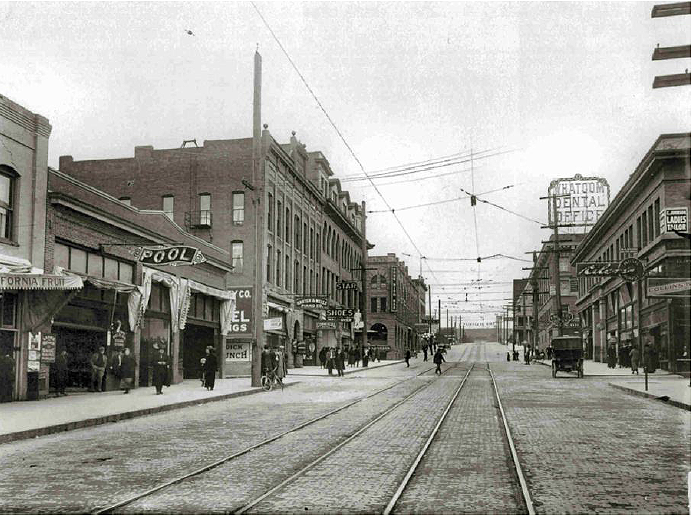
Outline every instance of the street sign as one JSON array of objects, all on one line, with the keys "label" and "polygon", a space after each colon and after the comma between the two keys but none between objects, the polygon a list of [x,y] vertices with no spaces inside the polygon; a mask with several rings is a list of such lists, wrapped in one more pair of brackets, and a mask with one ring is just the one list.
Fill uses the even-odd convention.
[{"label": "street sign", "polygon": [[319,330],[336,330],[337,326],[337,321],[317,321],[316,324],[316,329]]},{"label": "street sign", "polygon": [[356,290],[358,289],[358,285],[356,281],[338,281],[336,284],[336,290]]},{"label": "street sign", "polygon": [[661,232],[672,232],[676,231],[685,232],[689,232],[688,215],[688,209],[685,207],[676,207],[672,208],[667,208],[660,211],[660,220]]},{"label": "street sign", "polygon": [[349,321],[353,320],[355,309],[327,309],[325,313],[327,320],[332,320]]},{"label": "street sign", "polygon": [[647,288],[646,292],[648,297],[665,298],[689,298],[692,285],[690,278],[661,278],[651,277],[647,279]]}]

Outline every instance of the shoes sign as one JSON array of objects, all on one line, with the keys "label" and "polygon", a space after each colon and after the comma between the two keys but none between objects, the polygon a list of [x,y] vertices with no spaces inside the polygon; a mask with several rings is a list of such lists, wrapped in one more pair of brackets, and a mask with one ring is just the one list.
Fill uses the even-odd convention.
[{"label": "shoes sign", "polygon": [[354,317],[355,311],[354,309],[327,309],[325,312],[326,319],[329,320],[348,321],[352,321]]}]

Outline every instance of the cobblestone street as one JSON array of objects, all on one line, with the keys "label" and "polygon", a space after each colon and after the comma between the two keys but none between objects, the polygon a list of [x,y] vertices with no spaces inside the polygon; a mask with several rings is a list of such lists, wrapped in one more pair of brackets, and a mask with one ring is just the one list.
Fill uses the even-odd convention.
[{"label": "cobblestone street", "polygon": [[[275,514],[382,513],[468,371],[472,369],[455,402],[394,508],[394,513],[431,514],[489,513],[518,514],[526,511],[487,366],[494,371],[505,413],[537,514],[583,513],[588,514],[652,513],[687,514],[690,424],[688,411],[652,400],[635,397],[609,386],[606,378],[551,377],[549,367],[505,361],[505,348],[495,344],[462,344],[448,351],[441,378],[433,374],[434,364],[414,358],[409,369],[401,363],[342,377],[306,377],[289,389],[211,403],[95,427],[0,445],[0,513],[84,513],[110,506],[213,463],[357,400],[363,400],[190,478],[185,479],[116,509],[117,513],[229,513],[247,506],[245,512]],[[357,434],[369,422],[372,426]]]}]

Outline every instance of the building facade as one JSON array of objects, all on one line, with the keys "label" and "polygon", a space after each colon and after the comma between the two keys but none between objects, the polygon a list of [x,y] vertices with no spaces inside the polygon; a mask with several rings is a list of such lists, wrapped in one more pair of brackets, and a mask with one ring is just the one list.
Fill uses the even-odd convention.
[{"label": "building facade", "polygon": [[421,324],[425,315],[425,299],[427,288],[422,278],[411,278],[404,262],[399,260],[394,253],[389,253],[385,256],[371,256],[367,257],[368,299],[367,307],[368,343],[385,359],[400,359],[404,357],[406,350],[417,351],[421,349],[421,342],[415,326]]},{"label": "building facade", "polygon": [[[90,356],[102,345],[110,363],[119,350],[129,347],[135,359],[135,386],[151,386],[153,367],[152,358],[157,348],[163,348],[168,356],[172,383],[200,376],[200,359],[204,357],[207,346],[213,346],[218,357],[224,352],[224,340],[242,331],[240,322],[252,315],[244,305],[247,289],[229,289],[231,266],[228,252],[186,232],[160,210],[140,210],[59,171],[49,170],[49,181],[45,265],[53,273],[79,277],[85,286],[73,294],[53,316],[42,337],[51,336],[57,352],[68,351],[68,387],[73,390],[90,388]],[[159,255],[153,254],[154,262],[143,263],[141,250],[176,252],[177,245],[192,249],[201,260],[175,266],[155,263]],[[118,379],[107,370],[102,388],[113,390],[118,388]],[[47,362],[49,377],[44,390],[54,385],[51,362]]]},{"label": "building facade", "polygon": [[[676,372],[689,372],[690,344],[690,251],[689,228],[690,192],[690,133],[661,135],[649,150],[600,219],[581,243],[572,257],[572,265],[590,263],[609,265],[597,275],[579,275],[579,297],[576,304],[587,348],[596,361],[606,361],[608,346],[614,346],[616,354],[623,348],[641,347],[648,342],[653,350],[653,367]],[[620,263],[627,258],[635,258],[642,266],[643,278],[624,278],[618,271]]]},{"label": "building facade", "polygon": [[[243,346],[255,342],[285,349],[289,367],[302,365],[303,360],[313,363],[322,346],[349,345],[353,340],[353,322],[340,320],[334,329],[318,330],[318,322],[330,307],[358,307],[361,299],[360,283],[355,291],[339,291],[336,284],[354,279],[363,264],[364,206],[353,202],[334,177],[328,162],[321,153],[310,152],[293,136],[288,144],[278,144],[266,128],[261,133],[260,168],[253,183],[253,139],[205,141],[201,147],[156,150],[149,146],[135,148],[134,158],[76,161],[69,156],[60,157],[60,170],[139,208],[162,210],[174,222],[197,237],[229,252],[233,269],[230,275],[231,284],[237,286],[256,285],[255,274],[261,274],[262,318],[266,321],[259,337],[254,330],[227,342],[228,346]],[[228,363],[228,375],[250,375],[252,356],[245,361]],[[303,298],[322,299],[320,303],[304,303]]]}]

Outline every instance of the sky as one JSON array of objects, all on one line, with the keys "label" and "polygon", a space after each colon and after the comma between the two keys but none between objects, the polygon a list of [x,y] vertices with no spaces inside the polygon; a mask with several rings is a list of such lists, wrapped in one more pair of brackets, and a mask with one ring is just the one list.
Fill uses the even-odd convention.
[{"label": "sky", "polygon": [[[287,143],[293,130],[309,151],[323,151],[354,202],[366,201],[368,241],[376,245],[371,254],[397,253],[415,278],[420,272],[432,289],[432,300],[467,325],[492,320],[511,296],[511,280],[528,276],[529,256],[551,233],[540,225],[547,222],[546,192],[551,179],[580,175],[606,178],[613,198],[661,133],[690,132],[690,87],[651,89],[654,76],[681,72],[690,67],[689,59],[652,62],[653,48],[690,44],[690,16],[651,19],[652,2],[259,2],[255,4],[354,153],[350,152],[250,2],[21,2],[0,2],[2,63],[0,94],[48,118],[52,126],[48,163],[57,169],[59,156],[71,154],[75,160],[132,157],[136,144],[175,149],[186,139],[204,140],[251,137],[253,54],[258,48],[263,60],[262,119],[278,142]],[[401,178],[368,182],[359,162],[367,173],[450,155],[477,153],[475,160]],[[402,208],[448,200],[464,195],[461,188],[510,211],[479,202],[474,209],[468,199],[397,211]],[[484,289],[471,290],[466,303],[462,284],[480,279]],[[497,254],[512,257],[471,261],[442,261],[447,259],[486,257]]]}]

